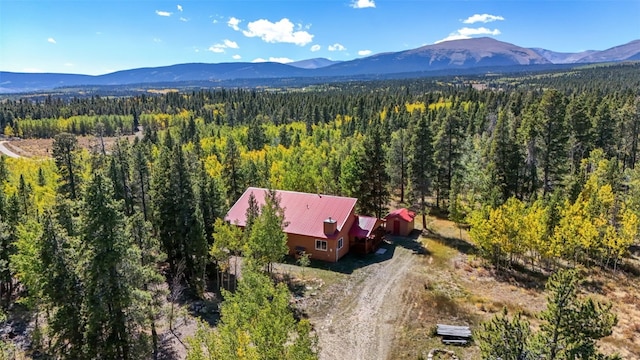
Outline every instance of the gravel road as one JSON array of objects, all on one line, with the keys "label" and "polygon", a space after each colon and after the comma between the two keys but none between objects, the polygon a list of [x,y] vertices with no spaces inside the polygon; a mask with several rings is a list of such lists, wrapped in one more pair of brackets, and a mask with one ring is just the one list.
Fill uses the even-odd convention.
[{"label": "gravel road", "polygon": [[380,257],[379,261],[368,264],[363,262],[363,266],[355,269],[346,280],[333,285],[322,293],[312,306],[306,309],[319,336],[320,360],[347,359],[388,359],[396,332],[400,329],[396,325],[402,321],[409,307],[402,299],[403,280],[416,262],[413,248],[417,246],[413,240],[396,240],[396,244],[385,244],[388,253],[383,255],[371,255]]},{"label": "gravel road", "polygon": [[12,151],[4,145],[8,142],[6,141],[0,141],[0,153],[1,153],[6,156],[13,158],[20,158],[21,156]]}]

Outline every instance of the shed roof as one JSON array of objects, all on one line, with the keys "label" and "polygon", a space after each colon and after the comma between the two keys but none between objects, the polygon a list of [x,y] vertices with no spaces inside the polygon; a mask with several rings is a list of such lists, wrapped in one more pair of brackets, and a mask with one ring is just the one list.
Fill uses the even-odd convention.
[{"label": "shed roof", "polygon": [[400,218],[405,221],[408,222],[412,222],[416,215],[415,212],[413,212],[405,208],[400,208],[389,213],[385,218],[385,219],[394,218]]},{"label": "shed roof", "polygon": [[[284,231],[288,233],[320,238],[332,238],[324,233],[324,220],[330,218],[336,221],[338,233],[344,227],[357,202],[355,198],[318,194],[305,193],[292,191],[276,190],[276,194],[280,201],[280,205],[284,210],[286,227]],[[246,226],[246,211],[248,207],[248,200],[252,192],[259,206],[265,204],[265,194],[269,190],[262,188],[249,187],[242,195],[225,216],[225,220],[240,226]]]},{"label": "shed roof", "polygon": [[366,238],[370,236],[373,230],[375,230],[376,225],[380,220],[374,217],[362,216],[358,215],[356,220],[353,224],[349,232],[350,236],[362,238]]}]

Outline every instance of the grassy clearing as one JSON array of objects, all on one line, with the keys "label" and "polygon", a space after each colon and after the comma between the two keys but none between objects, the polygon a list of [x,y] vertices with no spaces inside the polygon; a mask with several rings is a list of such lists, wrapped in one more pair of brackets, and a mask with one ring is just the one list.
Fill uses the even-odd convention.
[{"label": "grassy clearing", "polygon": [[[534,316],[545,308],[544,276],[532,276],[515,272],[508,274],[499,274],[490,269],[482,259],[477,256],[466,232],[447,220],[429,218],[427,229],[421,240],[428,253],[422,265],[413,271],[411,277],[406,280],[405,300],[411,303],[411,313],[405,318],[396,340],[394,349],[390,358],[409,359],[425,358],[429,350],[435,348],[453,349],[461,359],[479,359],[479,348],[474,344],[464,347],[444,346],[433,333],[434,324],[470,325],[472,329],[506,307],[509,313],[522,312],[531,322],[534,327],[539,323]],[[601,350],[606,353],[618,353],[625,359],[640,358],[640,284],[632,273],[613,273],[596,269],[589,269],[582,295],[592,296],[599,300],[611,302],[619,320],[611,335],[600,342]],[[640,266],[640,259],[631,258],[627,266]]]}]

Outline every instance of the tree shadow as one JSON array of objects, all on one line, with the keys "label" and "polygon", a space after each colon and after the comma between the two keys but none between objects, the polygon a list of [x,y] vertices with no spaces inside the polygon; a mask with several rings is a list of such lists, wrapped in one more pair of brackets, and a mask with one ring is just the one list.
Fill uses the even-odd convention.
[{"label": "tree shadow", "polygon": [[450,237],[446,237],[427,229],[423,230],[423,235],[427,238],[435,241],[443,245],[451,248],[457,250],[457,251],[466,255],[474,255],[478,254],[478,250],[476,246],[469,242],[463,239]]},{"label": "tree shadow", "polygon": [[159,336],[158,356],[158,360],[174,360],[183,359],[184,357],[177,348],[184,347],[176,337],[171,332],[167,331]]},{"label": "tree shadow", "polygon": [[540,291],[544,290],[545,285],[548,279],[548,275],[542,272],[532,270],[516,262],[509,267],[503,268],[492,268],[493,277],[499,282],[506,283],[521,288],[532,290]]},{"label": "tree shadow", "polygon": [[[378,250],[375,252],[364,255],[356,254],[350,252],[337,262],[333,263],[317,260],[311,260],[310,267],[312,268],[326,270],[346,274],[352,274],[355,270],[390,260],[394,257],[397,247],[401,247],[412,251],[414,255],[424,256],[429,255],[429,251],[418,241],[420,233],[415,231],[406,237],[400,236],[394,236],[386,234]],[[289,263],[295,264],[294,260],[288,259]]]}]

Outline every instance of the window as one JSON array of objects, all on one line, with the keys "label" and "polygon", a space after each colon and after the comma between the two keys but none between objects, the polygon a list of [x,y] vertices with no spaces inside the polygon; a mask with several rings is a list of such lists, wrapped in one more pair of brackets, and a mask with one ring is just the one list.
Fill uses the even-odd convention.
[{"label": "window", "polygon": [[317,239],[316,241],[315,248],[316,250],[327,251],[327,241],[323,240],[321,240]]},{"label": "window", "polygon": [[338,250],[342,248],[343,246],[343,239],[342,237],[338,239],[337,248]]}]

